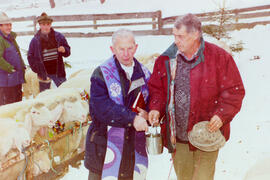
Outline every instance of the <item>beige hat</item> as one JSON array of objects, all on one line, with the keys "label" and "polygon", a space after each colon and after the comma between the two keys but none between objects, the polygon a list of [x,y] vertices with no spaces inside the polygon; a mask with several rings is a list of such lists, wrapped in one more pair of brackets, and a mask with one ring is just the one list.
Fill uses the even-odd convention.
[{"label": "beige hat", "polygon": [[11,19],[5,14],[7,13],[1,12],[0,13],[0,24],[8,24],[12,23]]},{"label": "beige hat", "polygon": [[223,147],[226,142],[226,141],[220,130],[213,132],[208,131],[207,124],[208,126],[209,121],[201,121],[193,126],[193,130],[188,133],[188,138],[190,143],[197,148],[203,151],[209,151],[207,152],[214,151],[215,151]]},{"label": "beige hat", "polygon": [[53,21],[53,19],[44,12],[37,18],[38,23],[42,23],[47,22],[52,23]]}]

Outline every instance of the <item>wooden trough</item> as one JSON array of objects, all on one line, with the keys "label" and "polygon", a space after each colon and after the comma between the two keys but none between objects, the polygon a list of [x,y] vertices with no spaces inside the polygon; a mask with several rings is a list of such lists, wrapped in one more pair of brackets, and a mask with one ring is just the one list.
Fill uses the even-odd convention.
[{"label": "wooden trough", "polygon": [[[51,179],[49,180],[59,179],[65,175],[68,171],[70,165],[73,167],[79,167],[79,166],[84,158],[84,148],[83,150],[87,130],[92,119],[89,117],[87,122],[81,124],[74,122],[71,123],[67,129],[67,125],[64,131],[59,133],[52,133],[52,130],[50,128],[48,135],[45,137],[39,137],[36,135],[32,144],[25,148],[23,153],[25,157],[20,157],[20,154],[18,150],[11,150],[6,156],[5,160],[0,160],[2,161],[2,165],[0,169],[0,179],[17,180],[17,179],[24,180],[34,180]],[[44,172],[37,175],[35,175],[33,166],[34,167],[37,163],[35,158],[38,153],[44,153],[49,156],[50,164],[50,168],[48,172]],[[76,146],[72,145],[74,138],[78,140]]]}]

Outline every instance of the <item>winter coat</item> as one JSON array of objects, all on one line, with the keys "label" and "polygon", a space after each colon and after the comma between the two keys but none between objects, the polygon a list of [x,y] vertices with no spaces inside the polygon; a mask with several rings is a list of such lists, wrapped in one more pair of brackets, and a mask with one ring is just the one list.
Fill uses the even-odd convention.
[{"label": "winter coat", "polygon": [[[209,121],[214,115],[218,115],[221,119],[224,125],[220,128],[226,140],[229,140],[230,130],[230,123],[234,116],[239,112],[245,92],[243,84],[237,67],[231,55],[224,50],[211,43],[205,42],[205,48],[203,52],[204,57],[204,61],[192,68],[190,72],[190,110],[189,114],[187,132],[191,131],[194,125],[198,122],[207,120]],[[164,144],[170,152],[174,151],[170,139],[170,132],[168,106],[170,94],[169,88],[171,79],[170,68],[170,59],[168,55],[161,55],[156,61],[153,72],[148,83],[150,95],[149,110],[158,110],[163,118],[162,131],[164,140]],[[177,53],[177,47],[172,45],[171,48],[175,48],[170,53]],[[193,150],[196,148],[190,145],[190,149]]]},{"label": "winter coat", "polygon": [[[28,53],[28,61],[31,68],[34,72],[38,74],[39,77],[45,80],[45,78],[46,80],[48,75],[47,73],[43,62],[42,49],[40,39],[40,33],[41,35],[40,29],[33,38],[30,43]],[[59,77],[66,77],[66,74],[63,60],[63,56],[67,58],[70,54],[70,47],[67,42],[65,37],[60,33],[51,29],[51,31],[54,31],[56,40],[58,45],[58,47],[63,46],[65,49],[65,53],[62,53],[58,52],[57,70],[57,74],[55,74]]]},{"label": "winter coat", "polygon": [[[101,174],[103,169],[104,161],[107,145],[107,127],[110,126],[116,127],[125,128],[125,137],[124,148],[123,152],[125,152],[122,156],[129,159],[128,164],[123,165],[122,167],[127,169],[120,169],[120,171],[124,177],[132,177],[134,169],[134,157],[135,135],[135,130],[133,126],[133,121],[136,115],[131,109],[132,104],[135,100],[140,88],[138,88],[128,94],[130,83],[126,76],[125,71],[121,67],[118,61],[119,60],[115,60],[116,65],[120,78],[120,84],[121,84],[124,106],[117,104],[110,98],[102,72],[99,66],[97,69],[96,68],[91,77],[90,100],[89,104],[90,106],[90,113],[92,120],[92,122],[88,130],[86,141],[85,160],[85,167],[93,172],[97,174]],[[137,60],[135,60],[135,65],[133,74],[131,78],[132,81],[140,78],[145,76],[143,71]]]},{"label": "winter coat", "polygon": [[[25,69],[25,65],[21,56],[20,52],[19,47],[15,39],[16,37],[16,33],[12,32],[11,33],[8,37],[4,36],[0,30],[0,87],[10,87],[19,85],[25,82],[24,77]],[[15,72],[11,71],[15,70]]]}]

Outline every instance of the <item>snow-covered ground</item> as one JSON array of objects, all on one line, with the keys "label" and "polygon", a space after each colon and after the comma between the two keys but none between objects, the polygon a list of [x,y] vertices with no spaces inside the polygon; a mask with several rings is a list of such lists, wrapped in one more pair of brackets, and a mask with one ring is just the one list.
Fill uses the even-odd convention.
[{"label": "snow-covered ground", "polygon": [[[216,166],[215,180],[242,180],[247,170],[258,161],[270,156],[270,146],[269,142],[270,134],[270,118],[268,115],[270,102],[270,70],[269,72],[270,62],[269,46],[270,32],[270,25],[265,26],[257,26],[251,30],[245,30],[230,32],[234,42],[242,39],[245,48],[241,53],[233,55],[240,71],[246,90],[246,94],[241,111],[234,119],[231,124],[231,138],[220,151]],[[12,9],[7,12],[9,16],[16,17],[34,15],[38,15],[43,11],[47,11],[50,15],[94,13],[135,12],[161,10],[164,16],[178,15],[190,12],[196,13],[216,10],[222,0],[191,0],[187,1],[181,0],[169,0],[165,1],[159,0],[108,0],[102,5],[96,0],[90,0],[86,3],[76,3],[76,0],[71,1],[57,0],[55,9],[49,9],[49,4],[46,4],[44,0],[34,2],[42,2],[44,7],[36,8]],[[73,67],[67,70],[68,75],[78,69],[96,66],[111,55],[109,47],[111,43],[111,37],[102,37],[98,38],[68,38],[72,53],[67,59]],[[140,36],[135,39],[139,45],[136,55],[159,53],[163,52],[173,42],[173,36]],[[147,180],[164,180],[168,179],[171,165],[170,156],[166,151],[162,155],[156,156],[150,156]],[[250,0],[228,0],[227,3],[228,8],[238,8],[269,4],[269,0]],[[83,165],[78,169],[70,168],[70,172],[61,179],[65,180],[82,179],[87,179],[88,172]],[[18,37],[18,42],[21,48],[27,50],[31,37],[26,36],[24,37]],[[6,4],[1,2],[0,9],[2,10],[6,7],[10,7],[10,4]],[[170,175],[170,179],[176,179],[173,167]],[[12,0],[13,5],[24,0]],[[255,56],[259,56],[260,60],[253,60]],[[63,3],[68,1],[70,5]],[[207,41],[212,38],[206,37]]]}]

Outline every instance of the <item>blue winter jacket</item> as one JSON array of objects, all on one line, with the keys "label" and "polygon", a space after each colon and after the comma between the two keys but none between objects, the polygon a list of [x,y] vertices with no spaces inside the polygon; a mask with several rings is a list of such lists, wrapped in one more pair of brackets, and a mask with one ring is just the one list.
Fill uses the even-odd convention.
[{"label": "blue winter jacket", "polygon": [[20,53],[19,48],[16,42],[15,37],[16,39],[16,34],[13,32],[9,35],[7,37],[3,35],[3,34],[0,30],[0,87],[10,87],[15,86],[21,84],[25,82],[24,77],[24,72],[25,66]]},{"label": "blue winter jacket", "polygon": [[[46,78],[47,80],[47,73],[43,62],[42,49],[40,39],[40,33],[41,35],[40,29],[33,38],[30,43],[28,53],[28,61],[31,68],[34,72],[38,74],[39,77],[45,80]],[[58,52],[57,70],[57,74],[55,74],[59,77],[66,77],[65,69],[64,67],[63,56],[67,58],[70,54],[70,47],[65,37],[60,33],[52,29],[50,30],[55,32],[55,37],[58,47],[63,46],[65,49],[65,53],[62,53]]]},{"label": "blue winter jacket", "polygon": [[[86,141],[85,159],[84,163],[86,168],[97,174],[101,174],[103,167],[107,144],[107,126],[112,126],[117,127],[126,128],[125,133],[126,139],[124,143],[124,148],[122,156],[126,159],[125,163],[119,171],[125,177],[133,177],[134,165],[135,161],[134,158],[135,130],[133,126],[133,121],[136,115],[130,108],[135,100],[140,88],[138,88],[128,94],[129,87],[131,82],[126,78],[126,74],[119,64],[118,60],[115,60],[117,69],[119,73],[121,86],[123,95],[124,105],[120,105],[115,103],[114,101],[110,99],[106,84],[100,68],[101,67],[96,68],[91,77],[90,97],[91,96],[89,104],[90,106],[90,113],[92,120],[92,122],[88,130]],[[135,60],[135,65],[133,74],[131,78],[132,81],[140,78],[145,76],[142,69],[137,60]]]}]

